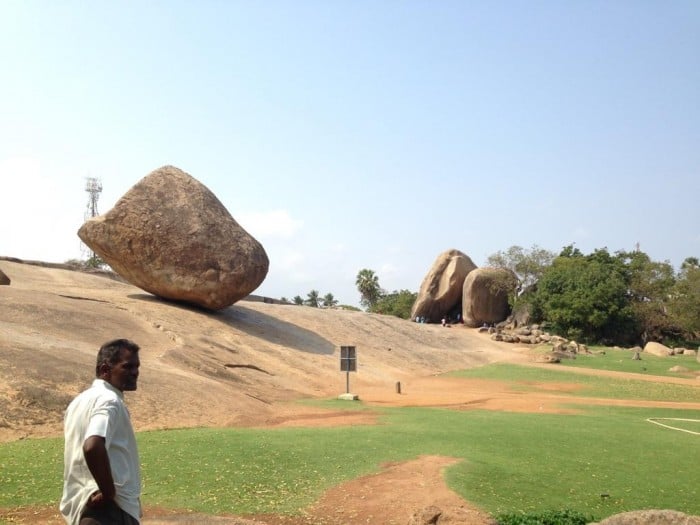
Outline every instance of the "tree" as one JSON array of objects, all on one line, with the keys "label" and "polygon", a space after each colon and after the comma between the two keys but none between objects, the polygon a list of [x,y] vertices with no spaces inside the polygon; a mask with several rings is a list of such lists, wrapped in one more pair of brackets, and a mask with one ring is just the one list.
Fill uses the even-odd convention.
[{"label": "tree", "polygon": [[368,269],[362,269],[357,273],[356,284],[357,288],[361,296],[360,303],[367,308],[371,308],[381,296],[381,289],[379,285],[378,278],[372,270]]},{"label": "tree", "polygon": [[592,343],[626,343],[634,341],[638,335],[637,324],[630,304],[629,287],[629,274],[622,259],[610,255],[606,249],[597,250],[586,257],[572,247],[567,247],[562,252],[544,272],[538,283],[533,299],[534,312],[549,324],[553,332],[581,341]]},{"label": "tree", "polygon": [[670,310],[674,319],[678,322],[679,326],[685,331],[687,339],[700,339],[700,265],[697,258],[692,257],[686,259],[683,263],[677,280],[674,289],[672,298],[670,302]]},{"label": "tree", "polygon": [[516,292],[516,297],[536,284],[542,275],[545,269],[551,265],[556,255],[552,252],[533,245],[529,251],[519,246],[511,246],[506,252],[500,251],[488,257],[487,262],[488,266],[504,268],[508,269],[515,273],[519,281]]},{"label": "tree", "polygon": [[646,340],[661,341],[666,336],[671,335],[678,336],[679,329],[675,320],[668,313],[668,306],[675,283],[675,277],[673,268],[669,262],[653,262],[646,253],[639,251],[628,252],[620,251],[616,255],[625,265],[628,273],[629,287],[628,292],[636,321],[638,325],[641,342],[645,344]]},{"label": "tree", "polygon": [[371,312],[380,313],[388,315],[392,315],[404,319],[409,319],[412,307],[417,297],[417,293],[406,290],[402,290],[382,295],[370,309]]},{"label": "tree", "polygon": [[681,270],[682,272],[687,270],[696,269],[700,269],[700,260],[696,257],[687,257],[683,262],[681,266]]},{"label": "tree", "polygon": [[94,253],[86,260],[85,265],[88,268],[95,269],[99,269],[104,268],[107,264],[96,254]]},{"label": "tree", "polygon": [[304,300],[301,296],[297,295],[293,298],[294,305],[302,305],[304,304]]},{"label": "tree", "polygon": [[341,309],[351,311],[355,311],[359,312],[363,311],[359,308],[353,305],[340,304],[338,307]]},{"label": "tree", "polygon": [[562,250],[559,255],[561,257],[582,257],[583,253],[577,248],[575,248],[573,243],[562,248]]},{"label": "tree", "polygon": [[332,308],[332,307],[336,306],[338,302],[334,297],[332,293],[328,293],[323,297],[323,301],[322,303],[324,307]]},{"label": "tree", "polygon": [[307,298],[304,302],[305,304],[309,306],[318,308],[319,306],[319,292],[316,290],[312,290],[307,294]]}]

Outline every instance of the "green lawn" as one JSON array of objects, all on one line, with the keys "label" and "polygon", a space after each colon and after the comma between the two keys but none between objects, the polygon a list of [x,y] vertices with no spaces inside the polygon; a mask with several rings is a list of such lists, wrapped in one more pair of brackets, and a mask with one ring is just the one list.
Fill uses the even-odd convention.
[{"label": "green lawn", "polygon": [[[506,512],[537,512],[552,509],[569,509],[600,518],[627,510],[647,508],[671,508],[691,514],[700,514],[700,424],[700,411],[602,407],[594,406],[577,415],[535,414],[419,408],[382,409],[379,425],[334,428],[236,429],[192,429],[138,433],[144,477],[143,503],[210,513],[297,513],[320,496],[328,488],[355,477],[377,471],[382,462],[408,460],[424,453],[460,457],[462,461],[446,470],[448,485],[463,497],[495,515]],[[0,507],[56,503],[61,493],[62,439],[37,439],[0,444]],[[463,373],[514,381],[562,381],[560,371],[497,365]],[[592,382],[590,377],[568,372],[567,380],[584,382],[585,388],[608,389],[605,398],[624,394],[643,395],[624,381],[605,379],[603,384]],[[692,394],[698,399],[699,388],[672,386],[640,398],[674,400]],[[356,403],[330,401],[325,404],[337,408],[357,409]],[[649,417],[687,431],[673,430],[648,422]],[[660,418],[674,418],[692,421],[672,421]]]},{"label": "green lawn", "polygon": [[[526,367],[510,364],[497,364],[478,368],[453,372],[447,374],[456,377],[490,379],[510,382],[512,390],[537,390],[536,383],[557,382],[565,382],[580,385],[581,389],[568,393],[573,397],[595,397],[657,401],[691,401],[700,402],[700,380],[697,386],[678,385],[667,383],[658,383],[641,380],[627,379],[613,379],[606,377],[583,375],[572,371],[568,371],[558,363],[547,367]],[[592,363],[599,363],[603,361],[590,358]],[[580,359],[566,361],[576,362]]]},{"label": "green lawn", "polygon": [[614,349],[598,347],[592,347],[593,354],[579,354],[576,359],[563,359],[561,365],[568,367],[588,368],[606,370],[637,373],[642,374],[675,377],[690,377],[689,374],[669,371],[672,367],[679,366],[686,368],[691,372],[700,372],[700,364],[695,355],[684,355],[661,357],[641,352],[641,360],[636,361],[632,359],[633,354],[630,350]]}]

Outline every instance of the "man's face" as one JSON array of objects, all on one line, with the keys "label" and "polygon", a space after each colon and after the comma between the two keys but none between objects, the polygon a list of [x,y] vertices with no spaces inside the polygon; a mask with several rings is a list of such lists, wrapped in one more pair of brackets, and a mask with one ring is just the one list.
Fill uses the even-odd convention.
[{"label": "man's face", "polygon": [[138,352],[133,352],[129,350],[123,349],[120,352],[119,360],[109,368],[105,380],[120,391],[133,391],[137,389],[137,382],[139,373],[140,361]]}]

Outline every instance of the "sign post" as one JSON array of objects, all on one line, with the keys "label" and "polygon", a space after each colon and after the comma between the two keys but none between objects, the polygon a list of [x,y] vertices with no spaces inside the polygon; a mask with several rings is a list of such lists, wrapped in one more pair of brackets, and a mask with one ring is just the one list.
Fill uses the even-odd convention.
[{"label": "sign post", "polygon": [[341,399],[346,399],[355,400],[359,397],[350,393],[350,383],[349,376],[350,372],[356,372],[357,368],[357,359],[355,346],[340,346],[340,372],[346,372],[346,393],[338,397]]}]

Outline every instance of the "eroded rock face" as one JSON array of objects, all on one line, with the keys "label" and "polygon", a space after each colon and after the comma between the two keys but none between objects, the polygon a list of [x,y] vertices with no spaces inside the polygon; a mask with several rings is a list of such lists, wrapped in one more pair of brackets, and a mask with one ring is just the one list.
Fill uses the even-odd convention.
[{"label": "eroded rock face", "polygon": [[504,268],[477,268],[468,274],[464,282],[462,297],[462,313],[465,326],[478,327],[484,324],[498,323],[506,319],[510,312],[510,307],[508,301],[508,295],[515,290],[517,279],[513,272]]},{"label": "eroded rock face", "polygon": [[411,312],[411,319],[415,320],[416,317],[425,317],[428,322],[437,322],[460,304],[463,284],[466,276],[477,267],[470,258],[460,251],[453,249],[443,252],[438,256],[422,283]]},{"label": "eroded rock face", "polygon": [[127,281],[155,295],[168,299],[187,302],[206,308],[216,310],[229,306],[252,292],[262,283],[269,269],[269,260],[261,244],[240,226],[211,191],[187,173],[173,166],[166,166],[152,172],[131,188],[107,214],[87,220],[78,232],[79,238]]}]

